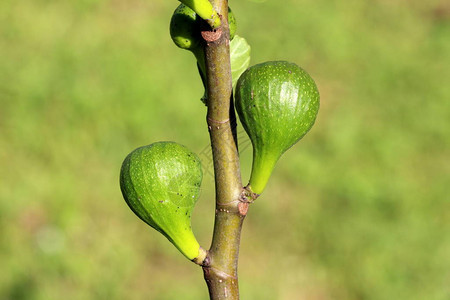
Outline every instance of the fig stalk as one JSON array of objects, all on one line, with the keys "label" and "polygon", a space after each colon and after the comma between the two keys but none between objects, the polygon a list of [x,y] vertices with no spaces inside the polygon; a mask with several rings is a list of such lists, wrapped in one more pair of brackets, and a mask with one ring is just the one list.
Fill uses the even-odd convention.
[{"label": "fig stalk", "polygon": [[219,15],[208,0],[180,0],[182,3],[189,7],[194,11],[211,26],[212,29],[216,29],[220,27],[221,23]]}]

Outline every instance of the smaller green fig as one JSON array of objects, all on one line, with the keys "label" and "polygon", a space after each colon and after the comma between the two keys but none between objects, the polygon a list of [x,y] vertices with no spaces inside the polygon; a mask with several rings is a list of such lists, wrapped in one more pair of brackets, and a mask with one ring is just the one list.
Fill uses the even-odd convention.
[{"label": "smaller green fig", "polygon": [[230,40],[233,40],[235,36],[237,28],[236,18],[235,18],[234,14],[230,8],[228,6],[228,20],[230,36]]},{"label": "smaller green fig", "polygon": [[276,163],[282,154],[296,143],[310,130],[314,123],[319,109],[319,94],[316,84],[309,74],[295,64],[284,61],[271,61],[252,66],[243,73],[239,79],[236,88],[236,107],[241,123],[249,136],[253,146],[253,161],[251,175],[248,188],[252,193],[261,194],[265,187]]},{"label": "smaller green fig", "polygon": [[[184,4],[180,4],[173,13],[170,24],[170,35],[175,44],[180,48],[192,51],[198,51],[201,46],[201,18],[190,8]],[[228,19],[230,31],[230,41],[234,38],[236,30],[236,20],[232,10],[228,7]]]},{"label": "smaller green fig", "polygon": [[199,196],[202,177],[202,169],[199,157],[184,146],[173,142],[158,142],[150,145],[138,148],[130,153],[123,162],[120,174],[120,185],[124,199],[133,212],[142,220],[165,236],[190,260],[205,256],[204,250],[200,247],[191,229],[191,213]]},{"label": "smaller green fig", "polygon": [[[180,4],[175,10],[172,16],[170,24],[170,34],[173,41],[177,47],[191,51],[194,55],[197,61],[198,70],[203,84],[206,90],[206,65],[202,43],[203,38],[201,36],[202,19],[196,14],[194,10],[183,4]],[[233,41],[237,27],[234,14],[228,6],[228,19],[230,34],[230,41]],[[201,99],[205,106],[207,101],[206,91]],[[233,57],[230,58],[233,62]],[[230,47],[233,45],[231,42]],[[244,50],[244,55],[246,54]]]},{"label": "smaller green fig", "polygon": [[200,19],[194,11],[184,4],[180,4],[175,10],[172,16],[170,24],[170,34],[173,41],[178,47],[184,49],[188,50],[193,51],[199,48],[201,39],[200,28]]}]

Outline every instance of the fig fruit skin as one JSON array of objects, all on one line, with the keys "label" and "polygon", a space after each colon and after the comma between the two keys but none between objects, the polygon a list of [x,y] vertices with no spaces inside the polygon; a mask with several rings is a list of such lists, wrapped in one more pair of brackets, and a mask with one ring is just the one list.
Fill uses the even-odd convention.
[{"label": "fig fruit skin", "polygon": [[180,4],[175,10],[172,16],[170,23],[170,35],[174,43],[180,48],[192,51],[198,49],[201,45],[200,21],[201,19],[194,11],[184,4]]},{"label": "fig fruit skin", "polygon": [[249,189],[256,194],[261,194],[265,187],[276,163],[282,154],[296,143],[310,130],[314,123],[319,109],[320,96],[315,82],[308,73],[295,64],[284,61],[270,61],[252,66],[243,73],[239,79],[236,88],[236,108],[243,127],[249,136],[253,146],[253,161]]},{"label": "fig fruit skin", "polygon": [[168,238],[188,259],[192,260],[199,255],[200,247],[191,229],[191,214],[195,204],[198,200],[202,178],[202,170],[201,163],[197,155],[184,146],[173,142],[158,142],[150,145],[138,148],[131,152],[125,159],[122,165],[120,176],[120,184],[123,197],[133,212],[142,220]]},{"label": "fig fruit skin", "polygon": [[237,28],[237,24],[235,16],[230,7],[228,7],[228,20],[230,36],[230,41],[234,39],[236,32]]},{"label": "fig fruit skin", "polygon": [[[170,35],[175,44],[180,48],[192,51],[199,51],[202,45],[201,26],[202,19],[190,8],[184,4],[180,4],[175,10],[172,16],[170,24]],[[234,38],[237,26],[236,25],[236,20],[234,14],[230,8],[228,8],[228,20],[230,32],[230,41]]]}]

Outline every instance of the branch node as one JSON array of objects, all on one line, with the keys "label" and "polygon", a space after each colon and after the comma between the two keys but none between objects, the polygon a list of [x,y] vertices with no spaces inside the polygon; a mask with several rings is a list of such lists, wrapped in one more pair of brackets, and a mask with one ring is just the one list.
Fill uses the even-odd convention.
[{"label": "branch node", "polygon": [[241,203],[245,203],[250,204],[254,202],[260,195],[253,192],[251,190],[248,184],[247,186],[243,187],[240,195],[238,199]]},{"label": "branch node", "polygon": [[239,202],[238,207],[239,212],[242,217],[246,215],[248,211],[249,205],[249,203]]},{"label": "branch node", "polygon": [[214,42],[218,40],[219,40],[222,35],[222,30],[223,29],[219,28],[215,30],[207,30],[201,31],[201,34],[203,38],[207,43]]},{"label": "branch node", "polygon": [[193,262],[198,265],[203,266],[208,259],[209,262],[208,252],[209,254],[209,252],[201,247],[199,249],[199,254],[196,258],[192,259],[192,263]]}]

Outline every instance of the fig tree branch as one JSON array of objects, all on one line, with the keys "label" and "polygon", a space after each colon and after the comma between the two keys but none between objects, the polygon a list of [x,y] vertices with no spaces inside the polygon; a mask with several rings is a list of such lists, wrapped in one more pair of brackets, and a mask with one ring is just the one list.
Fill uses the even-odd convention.
[{"label": "fig tree branch", "polygon": [[247,212],[248,204],[241,201],[241,195],[243,191],[240,172],[236,132],[236,119],[232,97],[232,84],[229,49],[228,6],[228,2],[224,0],[211,0],[212,5],[221,17],[221,27],[215,30],[205,30],[201,32],[204,42],[206,68],[207,98],[207,121],[211,142],[215,175],[216,203],[215,223],[212,243],[207,256],[203,264],[204,275],[209,289],[210,299],[239,299],[237,271],[240,237],[243,220]]}]

